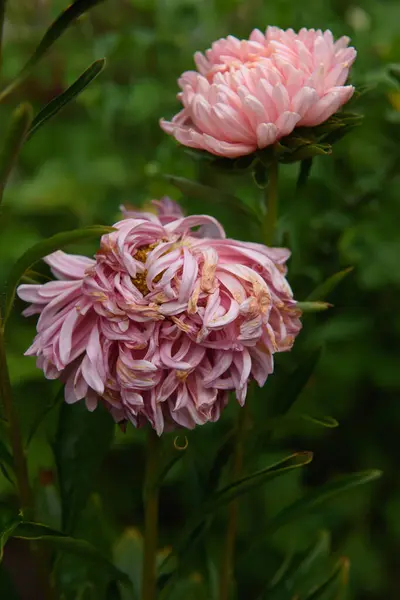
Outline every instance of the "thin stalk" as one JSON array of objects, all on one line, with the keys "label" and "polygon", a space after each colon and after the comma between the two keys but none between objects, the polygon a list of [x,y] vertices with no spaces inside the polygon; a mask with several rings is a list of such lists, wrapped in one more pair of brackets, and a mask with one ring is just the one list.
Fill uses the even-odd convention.
[{"label": "thin stalk", "polygon": [[[0,394],[4,415],[7,421],[10,442],[12,450],[19,502],[24,518],[29,520],[34,518],[34,504],[29,479],[27,463],[21,432],[12,397],[12,390],[7,363],[3,324],[0,313]],[[35,543],[32,542],[30,545],[39,580],[41,584],[45,600],[56,600],[56,595],[51,580],[51,576],[48,569],[48,564],[46,552]]]},{"label": "thin stalk", "polygon": [[266,189],[265,201],[267,210],[264,225],[264,243],[271,246],[274,242],[275,233],[278,214],[278,162],[274,161],[269,168],[269,174],[268,185]]},{"label": "thin stalk", "polygon": [[156,600],[156,560],[158,529],[158,487],[155,482],[157,470],[159,450],[159,439],[154,430],[150,428],[148,432],[147,443],[146,468],[144,487],[144,498],[145,520],[143,563],[142,574],[141,600]]},{"label": "thin stalk", "polygon": [[8,428],[14,463],[18,494],[21,508],[24,514],[28,519],[33,517],[32,513],[33,509],[33,500],[29,480],[26,458],[21,433],[12,398],[12,391],[7,364],[5,347],[4,330],[0,326],[0,393],[5,417],[8,423]]},{"label": "thin stalk", "polygon": [[2,65],[2,53],[3,33],[4,29],[5,13],[7,0],[0,0],[0,69]]},{"label": "thin stalk", "polygon": [[[219,600],[228,600],[230,596],[230,592],[231,584],[234,572],[234,561],[238,514],[238,500],[234,500],[228,507],[228,522],[226,534],[224,551],[220,571]],[[243,465],[243,459],[245,432],[249,416],[248,401],[239,411],[232,470],[232,480],[235,481],[241,477]]]}]

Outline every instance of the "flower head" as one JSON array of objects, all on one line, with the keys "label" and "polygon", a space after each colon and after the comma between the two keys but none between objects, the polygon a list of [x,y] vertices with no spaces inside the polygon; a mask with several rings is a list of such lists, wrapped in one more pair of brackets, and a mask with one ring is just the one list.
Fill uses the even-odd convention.
[{"label": "flower head", "polygon": [[348,46],[349,38],[343,37],[335,41],[330,31],[301,29],[297,34],[291,29],[285,31],[275,27],[268,27],[264,36],[258,29],[252,32],[249,40],[239,40],[232,36],[216,41],[204,55],[197,51],[195,55],[197,70],[183,73],[178,82],[182,91],[177,95],[184,107],[171,121],[161,120],[160,124],[164,131],[172,135],[183,145],[204,150],[216,155],[233,158],[252,153],[259,148],[265,148],[290,133],[298,126],[315,126],[325,121],[350,99],[354,91],[353,85],[345,85],[350,68],[356,57],[355,49]]},{"label": "flower head", "polygon": [[138,427],[148,420],[159,433],[176,425],[191,428],[198,424],[217,420],[228,399],[228,391],[234,391],[241,405],[245,402],[248,381],[254,378],[261,387],[273,369],[273,353],[290,349],[300,328],[299,314],[285,275],[289,250],[226,239],[222,226],[210,216],[183,216],[179,208],[168,198],[156,203],[159,215],[125,210],[126,218],[115,224],[115,231],[102,237],[100,248],[94,259],[57,252],[45,258],[57,280],[40,285],[21,285],[18,290],[19,297],[31,304],[24,315],[40,314],[36,338],[26,354],[37,356],[37,364],[48,378],[61,378],[65,383],[65,399],[69,404],[85,399],[88,410],[94,410],[99,401],[103,402],[118,422],[128,419]]}]

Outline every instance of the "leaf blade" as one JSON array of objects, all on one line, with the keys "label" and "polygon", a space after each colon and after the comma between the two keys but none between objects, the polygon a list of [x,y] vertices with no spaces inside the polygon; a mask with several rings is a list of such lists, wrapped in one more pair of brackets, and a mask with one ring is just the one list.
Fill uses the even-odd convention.
[{"label": "leaf blade", "polygon": [[343,279],[353,271],[354,267],[350,267],[338,272],[331,276],[316,288],[307,298],[307,302],[320,301],[324,300],[340,283]]},{"label": "leaf blade", "polygon": [[378,470],[371,470],[343,476],[334,482],[329,482],[315,491],[311,492],[305,496],[284,509],[275,516],[269,524],[270,530],[276,530],[290,522],[297,519],[307,513],[312,509],[317,508],[325,502],[335,496],[341,493],[356,487],[373,481],[381,476],[382,472]]},{"label": "leaf blade", "polygon": [[10,125],[7,132],[0,158],[0,204],[1,206],[2,196],[10,174],[15,165],[23,145],[33,117],[32,106],[28,103],[22,103],[17,107],[12,116]]},{"label": "leaf blade", "polygon": [[79,95],[103,70],[105,66],[106,60],[103,58],[95,61],[83,72],[77,80],[62,93],[50,101],[36,116],[33,120],[28,133],[28,138],[29,138],[52,117],[62,110],[65,106]]},{"label": "leaf blade", "polygon": [[30,540],[48,544],[57,550],[81,556],[99,563],[104,568],[115,578],[124,583],[129,583],[129,578],[121,571],[95,547],[84,539],[76,538],[70,536],[39,523],[20,521],[16,528],[12,531],[12,537],[20,539]]},{"label": "leaf blade", "polygon": [[0,94],[0,102],[23,82],[31,70],[40,60],[64,32],[81,16],[90,9],[105,1],[103,0],[76,0],[66,8],[50,26],[45,33],[42,39],[33,54],[21,70],[17,76]]}]

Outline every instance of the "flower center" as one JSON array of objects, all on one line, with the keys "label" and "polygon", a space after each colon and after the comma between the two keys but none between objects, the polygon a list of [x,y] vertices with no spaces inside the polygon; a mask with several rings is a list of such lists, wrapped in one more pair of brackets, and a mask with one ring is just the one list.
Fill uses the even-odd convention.
[{"label": "flower center", "polygon": [[[135,286],[143,295],[143,296],[148,295],[149,291],[146,280],[147,278],[147,270],[144,271],[139,273],[138,272],[135,278],[132,278],[132,282]],[[135,251],[134,258],[137,260],[145,264],[148,254],[159,244],[156,241],[155,243],[148,245],[140,247]],[[154,282],[156,283],[161,280],[162,275],[161,273],[154,278]]]}]

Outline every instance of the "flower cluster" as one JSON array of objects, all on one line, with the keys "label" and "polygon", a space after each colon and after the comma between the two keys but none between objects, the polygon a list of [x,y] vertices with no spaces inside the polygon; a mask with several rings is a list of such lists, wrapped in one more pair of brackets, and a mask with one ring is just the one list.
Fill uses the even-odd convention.
[{"label": "flower cluster", "polygon": [[58,251],[45,258],[57,280],[40,285],[21,285],[18,290],[19,297],[31,304],[24,315],[39,314],[36,338],[26,354],[37,356],[37,364],[49,379],[58,378],[65,382],[65,401],[72,403],[85,399],[88,410],[94,410],[99,401],[103,402],[117,421],[129,420],[138,427],[149,421],[158,433],[177,425],[189,428],[217,419],[227,402],[229,391],[234,391],[240,404],[245,403],[248,381],[253,378],[261,387],[273,369],[273,353],[290,349],[300,328],[299,313],[285,276],[289,250],[227,239],[221,225],[210,216],[183,216],[178,206],[166,198],[156,203],[159,215],[125,210],[125,218],[114,225],[115,231],[102,237],[100,249],[93,259]]},{"label": "flower cluster", "polygon": [[298,126],[315,126],[324,122],[352,97],[354,87],[346,84],[350,68],[356,57],[355,49],[348,46],[349,38],[343,37],[335,41],[330,31],[301,29],[297,34],[291,28],[285,31],[275,27],[268,27],[265,34],[255,29],[248,40],[240,40],[232,36],[216,41],[204,55],[198,51],[195,56],[197,71],[184,72],[178,82],[182,91],[177,95],[184,108],[170,121],[161,120],[161,126],[165,132],[173,135],[181,144],[220,156],[234,158],[252,153],[258,149],[267,147],[290,133]]}]

